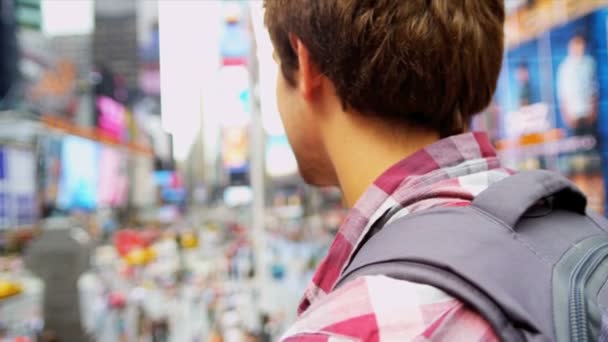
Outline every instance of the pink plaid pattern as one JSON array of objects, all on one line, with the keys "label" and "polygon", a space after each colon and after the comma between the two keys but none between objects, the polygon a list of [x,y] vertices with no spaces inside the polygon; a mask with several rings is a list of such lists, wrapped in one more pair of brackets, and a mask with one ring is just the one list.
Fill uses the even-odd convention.
[{"label": "pink plaid pattern", "polygon": [[492,184],[512,174],[510,170],[501,167],[495,152],[486,134],[475,132],[447,138],[421,150],[393,166],[377,179],[348,214],[329,250],[328,254],[317,270],[299,306],[299,319],[285,335],[284,341],[416,341],[497,341],[489,325],[480,317],[457,300],[433,287],[379,276],[362,277],[339,289],[333,288],[350,260],[353,252],[376,220],[388,209],[397,206],[403,207],[399,216],[440,206],[468,206],[475,196]]}]

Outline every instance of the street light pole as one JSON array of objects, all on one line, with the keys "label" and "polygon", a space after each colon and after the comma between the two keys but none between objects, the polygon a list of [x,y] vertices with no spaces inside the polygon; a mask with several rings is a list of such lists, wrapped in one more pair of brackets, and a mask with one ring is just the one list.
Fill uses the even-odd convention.
[{"label": "street light pole", "polygon": [[252,37],[249,63],[250,75],[250,80],[251,126],[251,183],[253,193],[251,239],[254,245],[256,283],[260,294],[263,288],[266,275],[263,254],[265,247],[265,167],[264,159],[265,139],[260,108],[259,89],[259,67],[257,55],[256,37]]}]

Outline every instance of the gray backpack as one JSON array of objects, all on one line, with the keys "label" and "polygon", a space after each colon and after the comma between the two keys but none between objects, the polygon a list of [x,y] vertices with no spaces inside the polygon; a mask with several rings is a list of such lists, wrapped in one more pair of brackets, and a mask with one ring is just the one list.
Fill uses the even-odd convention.
[{"label": "gray backpack", "polygon": [[432,285],[461,300],[484,317],[502,341],[608,341],[608,250],[608,221],[586,210],[587,199],[568,179],[547,171],[530,171],[517,174],[497,183],[477,196],[470,207],[432,209],[405,217],[383,226],[398,210],[391,210],[375,225],[339,281],[338,286],[362,275],[385,275],[393,278]]}]

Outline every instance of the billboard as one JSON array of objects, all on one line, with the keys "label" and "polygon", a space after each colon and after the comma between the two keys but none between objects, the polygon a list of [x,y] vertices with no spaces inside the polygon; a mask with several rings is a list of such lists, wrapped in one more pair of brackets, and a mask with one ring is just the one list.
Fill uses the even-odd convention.
[{"label": "billboard", "polygon": [[62,159],[61,174],[57,204],[59,208],[66,210],[94,210],[98,205],[98,184],[99,176],[98,155],[99,149],[97,144],[93,141],[74,136],[69,136],[64,138],[61,155]]},{"label": "billboard", "polygon": [[[594,7],[564,6],[562,12],[556,11],[557,2],[545,1],[529,4],[530,9],[518,10],[519,35],[513,33],[513,27],[507,27],[508,46],[495,97],[488,109],[473,122],[473,129],[486,129],[497,144],[501,157],[507,166],[518,169],[544,168],[557,171],[568,177],[587,194],[590,208],[606,214],[606,180],[608,176],[608,150],[605,143],[608,132],[608,7]],[[533,30],[525,24],[532,14],[538,16],[541,10],[557,12],[550,26],[547,22]]]},{"label": "billboard", "polygon": [[125,106],[111,98],[106,96],[98,96],[96,100],[97,116],[97,126],[100,132],[106,136],[118,141],[123,141],[125,138],[127,127],[127,115]]},{"label": "billboard", "polygon": [[251,48],[250,39],[251,39],[249,30],[248,11],[247,3],[238,1],[228,1],[223,4],[225,23],[221,37],[220,44],[220,48],[222,60],[222,65],[227,66],[247,65]]},{"label": "billboard", "polygon": [[137,3],[138,9],[137,22],[138,28],[137,33],[140,65],[139,82],[139,86],[144,95],[155,98],[159,98],[160,94],[160,38],[158,20],[158,5],[157,1],[141,1]]},{"label": "billboard", "polygon": [[24,149],[7,146],[0,146],[0,229],[4,229],[32,224],[38,219],[38,211],[36,191],[36,163],[34,151],[28,149]]},{"label": "billboard", "polygon": [[222,146],[223,165],[228,175],[230,184],[237,185],[249,184],[249,129],[246,127],[232,127],[223,129]]},{"label": "billboard", "polygon": [[[45,211],[50,211],[55,206],[58,196],[59,185],[61,176],[61,162],[62,140],[61,138],[50,136],[41,138],[40,143],[40,177],[39,181],[41,186],[40,192],[41,190],[42,201]],[[44,213],[45,215],[49,213]]]},{"label": "billboard", "polygon": [[8,196],[11,220],[14,225],[19,226],[33,224],[37,218],[36,185],[36,161],[34,151],[28,149],[14,148],[7,148],[6,152],[8,191]]},{"label": "billboard", "polygon": [[556,126],[561,129],[566,137],[575,137],[592,141],[588,148],[580,148],[573,152],[562,155],[559,160],[559,171],[570,177],[589,196],[590,206],[598,211],[604,211],[606,189],[603,164],[605,161],[603,142],[608,122],[608,70],[606,66],[608,62],[607,46],[608,8],[592,13],[558,27],[550,32],[552,76],[554,83],[554,102]]},{"label": "billboard", "polygon": [[128,199],[128,187],[127,158],[124,152],[108,146],[100,146],[99,151],[99,179],[98,202],[101,207],[119,207],[125,205]]}]

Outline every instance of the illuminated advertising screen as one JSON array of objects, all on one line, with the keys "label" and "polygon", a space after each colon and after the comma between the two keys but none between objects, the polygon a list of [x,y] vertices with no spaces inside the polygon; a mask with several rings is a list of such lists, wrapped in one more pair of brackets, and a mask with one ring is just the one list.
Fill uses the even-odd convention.
[{"label": "illuminated advertising screen", "polygon": [[33,224],[38,219],[38,213],[36,187],[36,163],[35,154],[33,150],[8,146],[0,146],[0,229],[4,229]]},{"label": "illuminated advertising screen", "polygon": [[122,104],[107,96],[98,96],[96,102],[98,114],[98,120],[97,122],[99,130],[105,135],[117,140],[123,140],[125,133],[126,133],[127,121],[126,109]]},{"label": "illuminated advertising screen", "polygon": [[155,171],[154,174],[154,179],[156,184],[160,190],[160,194],[163,200],[168,203],[178,203],[184,200],[186,194],[181,177],[179,174],[173,171]]},{"label": "illuminated advertising screen", "polygon": [[[606,181],[608,174],[608,149],[605,143],[608,133],[608,7],[592,7],[586,1],[583,7],[564,8],[563,13],[557,10],[559,2],[546,1],[523,9],[516,15],[521,32],[515,35],[507,26],[508,46],[495,97],[488,109],[474,121],[473,128],[488,130],[496,143],[502,158],[507,166],[517,169],[544,168],[557,171],[571,179],[588,197],[590,209],[606,214]],[[556,19],[554,23],[533,26],[526,24],[552,8]]]},{"label": "illuminated advertising screen", "polygon": [[224,168],[228,174],[230,183],[233,185],[244,185],[248,183],[249,175],[249,130],[245,127],[232,127],[223,130],[223,148],[222,152]]},{"label": "illuminated advertising screen", "polygon": [[5,160],[7,164],[7,188],[8,210],[12,225],[19,226],[33,224],[37,218],[36,187],[36,161],[34,151],[29,149],[13,148],[7,148]]},{"label": "illuminated advertising screen", "polygon": [[608,20],[608,9],[604,9],[565,24],[550,32],[551,50],[555,116],[556,124],[570,140],[589,141],[588,148],[581,148],[573,152],[564,153],[559,160],[559,171],[571,178],[588,196],[590,206],[598,211],[603,211],[605,206],[605,182],[603,166],[605,162],[603,141],[608,127],[608,72],[607,38]]},{"label": "illuminated advertising screen", "polygon": [[98,162],[99,146],[93,141],[73,136],[69,136],[64,139],[62,147],[62,162],[60,183],[58,197],[58,207],[65,210],[91,210],[96,208],[98,204],[98,195],[99,167]]},{"label": "illuminated advertising screen", "polygon": [[120,151],[111,147],[101,145],[99,159],[99,179],[98,202],[101,207],[119,207],[125,204],[127,200],[128,190],[128,176],[126,168],[126,156]]},{"label": "illuminated advertising screen", "polygon": [[248,23],[247,7],[244,2],[227,2],[223,4],[225,24],[220,41],[220,48],[223,65],[243,65],[247,64],[250,50],[250,39],[249,32],[247,27]]},{"label": "illuminated advertising screen", "polygon": [[45,137],[40,140],[40,147],[41,151],[40,158],[40,164],[39,181],[41,186],[42,200],[44,205],[51,208],[56,203],[61,173],[61,159],[62,141],[60,138],[52,137]]}]

